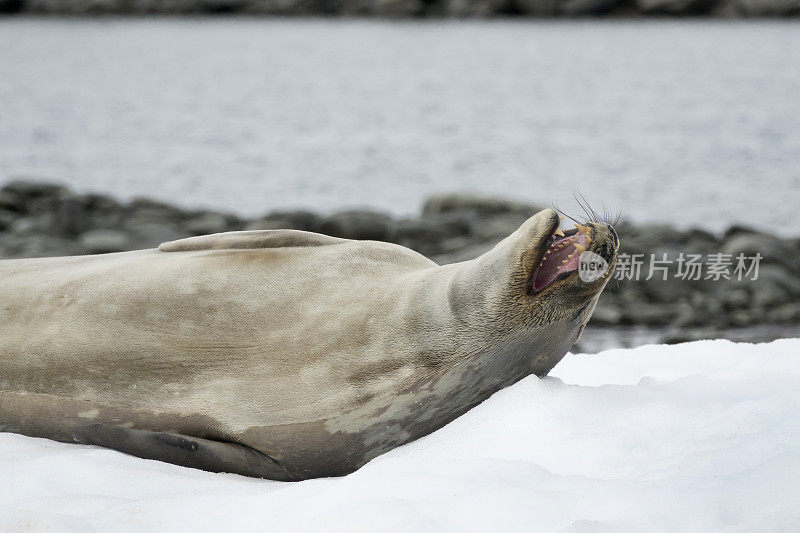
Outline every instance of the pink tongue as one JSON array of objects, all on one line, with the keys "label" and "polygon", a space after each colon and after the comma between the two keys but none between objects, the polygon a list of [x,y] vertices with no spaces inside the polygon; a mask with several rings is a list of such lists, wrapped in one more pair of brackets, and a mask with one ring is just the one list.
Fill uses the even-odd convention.
[{"label": "pink tongue", "polygon": [[585,244],[586,240],[584,235],[579,233],[569,237],[558,239],[550,247],[544,257],[534,280],[533,287],[534,291],[540,291],[556,280],[562,274],[572,272],[578,268],[580,255],[575,248],[574,243]]}]

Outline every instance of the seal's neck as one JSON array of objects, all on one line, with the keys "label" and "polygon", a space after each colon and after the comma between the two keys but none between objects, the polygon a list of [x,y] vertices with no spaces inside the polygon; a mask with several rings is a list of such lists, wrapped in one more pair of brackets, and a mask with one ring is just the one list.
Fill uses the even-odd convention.
[{"label": "seal's neck", "polygon": [[[480,265],[481,257],[475,260],[435,267],[409,274],[400,280],[403,289],[395,292],[400,301],[401,321],[410,333],[429,338],[421,340],[423,345],[436,345],[438,351],[457,353],[477,353],[500,341],[504,334],[499,327],[506,318],[502,315],[509,310],[503,310],[498,280],[486,276],[496,270]],[[443,346],[441,338],[446,338],[450,346]]]},{"label": "seal's neck", "polygon": [[[515,275],[508,262],[490,252],[474,260],[431,268],[415,273],[403,282],[414,285],[414,290],[403,291],[403,297],[410,301],[402,308],[409,310],[402,319],[410,331],[423,337],[421,345],[430,346],[436,353],[451,354],[454,359],[475,358],[506,361],[497,368],[517,368],[507,375],[487,376],[490,380],[513,381],[531,373],[544,376],[564,355],[576,341],[591,310],[567,314],[540,326],[532,326],[519,314],[526,312],[513,307],[520,304],[509,296],[509,281],[514,279]],[[493,365],[483,364],[488,371]]]}]

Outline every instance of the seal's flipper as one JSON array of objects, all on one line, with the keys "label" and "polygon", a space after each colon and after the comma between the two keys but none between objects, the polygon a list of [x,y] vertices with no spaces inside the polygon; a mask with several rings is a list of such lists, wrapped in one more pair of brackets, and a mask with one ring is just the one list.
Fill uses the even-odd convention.
[{"label": "seal's flipper", "polygon": [[158,250],[167,252],[193,251],[219,249],[248,249],[294,247],[310,247],[337,244],[348,242],[348,240],[311,232],[296,230],[255,230],[251,231],[237,231],[220,233],[191,237],[159,244]]},{"label": "seal's flipper", "polygon": [[270,457],[252,448],[240,444],[211,440],[183,435],[125,428],[99,424],[78,427],[73,433],[73,439],[82,444],[96,445],[113,449],[141,458],[152,459],[187,467],[213,472],[224,472],[282,481],[294,481],[298,479]]}]

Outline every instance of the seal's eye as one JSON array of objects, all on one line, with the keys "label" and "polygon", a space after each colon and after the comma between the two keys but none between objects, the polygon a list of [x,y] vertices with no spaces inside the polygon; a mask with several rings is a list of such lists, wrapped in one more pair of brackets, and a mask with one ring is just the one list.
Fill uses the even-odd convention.
[{"label": "seal's eye", "polygon": [[585,304],[576,311],[573,316],[573,320],[575,320],[579,319],[586,309],[587,309],[591,302],[588,302]]}]

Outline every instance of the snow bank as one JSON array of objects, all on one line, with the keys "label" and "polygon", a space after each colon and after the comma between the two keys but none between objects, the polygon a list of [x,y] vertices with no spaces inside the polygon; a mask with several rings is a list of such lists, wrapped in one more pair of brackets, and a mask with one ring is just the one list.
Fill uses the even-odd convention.
[{"label": "snow bank", "polygon": [[354,474],[344,478],[285,483],[256,480],[225,474],[213,474],[130,457],[113,451],[0,433],[0,530],[69,531],[147,530],[200,531],[296,531],[300,530],[379,531],[619,531],[797,530],[800,516],[800,338],[759,345],[713,341],[568,356],[546,380],[530,377],[500,393],[433,435],[379,457]]}]

